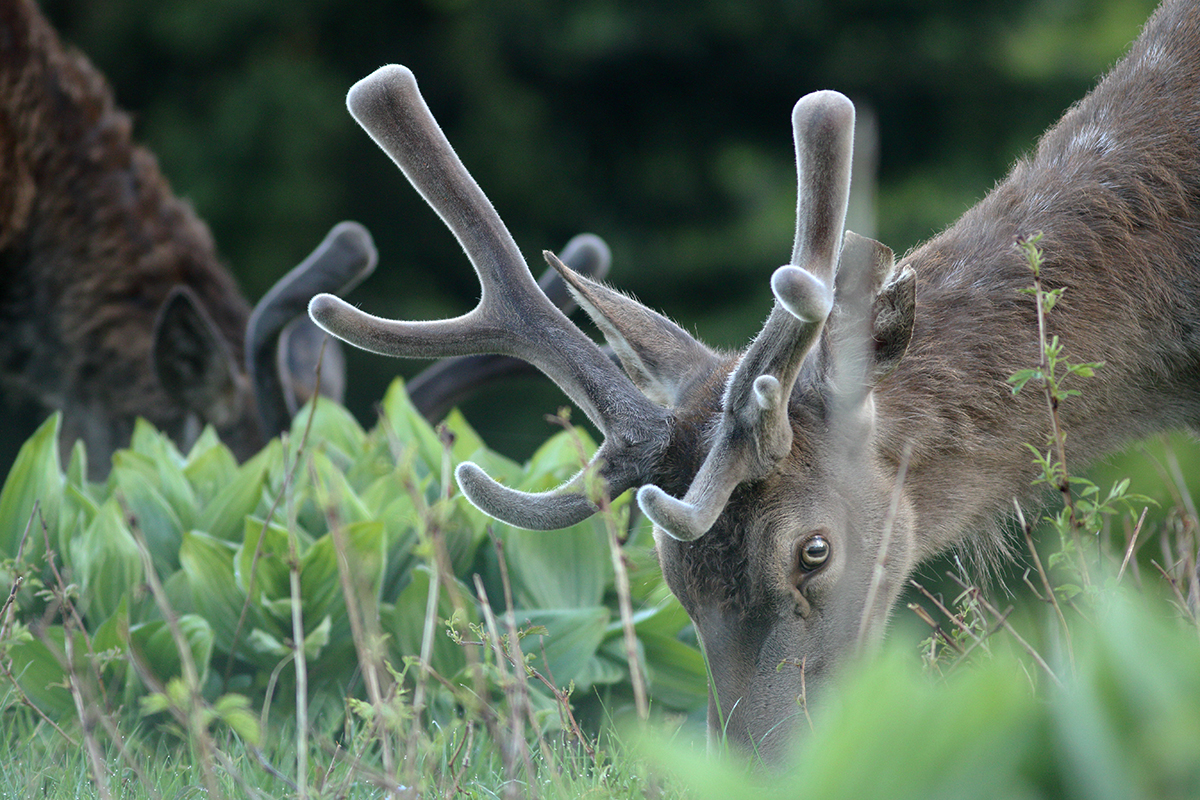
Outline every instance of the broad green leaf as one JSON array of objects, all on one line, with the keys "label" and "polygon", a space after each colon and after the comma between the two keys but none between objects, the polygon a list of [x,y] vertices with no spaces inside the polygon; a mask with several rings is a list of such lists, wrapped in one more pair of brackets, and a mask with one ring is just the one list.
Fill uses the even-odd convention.
[{"label": "broad green leaf", "polygon": [[579,472],[595,452],[596,446],[586,430],[577,427],[558,433],[545,442],[533,455],[521,480],[519,488],[525,491],[543,491],[551,489],[565,482]]},{"label": "broad green leaf", "polygon": [[442,519],[441,531],[448,556],[455,575],[465,575],[475,560],[478,549],[487,538],[488,526],[498,523],[475,509],[463,495],[456,494],[451,498],[443,502],[442,512],[446,515]]},{"label": "broad green leaf", "polygon": [[93,647],[97,652],[116,648],[124,650],[128,642],[130,623],[128,605],[128,597],[122,597],[113,613],[97,627],[92,638]]},{"label": "broad green leaf", "polygon": [[[1017,763],[1036,740],[1028,724],[1035,704],[1019,666],[1010,659],[1001,657],[976,670],[965,670],[939,686],[916,672],[914,662],[896,650],[855,669],[834,704],[816,706],[814,723],[822,735],[811,738],[795,760],[790,780],[802,780],[807,796],[830,798],[885,797],[903,799],[1028,796],[1023,779],[1018,778]],[[896,746],[910,740],[914,731],[920,731],[920,746]]]},{"label": "broad green leaf", "polygon": [[319,658],[322,652],[330,643],[332,624],[332,619],[327,614],[316,626],[312,626],[310,622],[306,620],[307,631],[304,640],[304,652],[306,658],[314,660]]},{"label": "broad green leaf", "polygon": [[264,483],[271,465],[280,460],[281,446],[274,439],[267,447],[244,464],[238,471],[234,479],[218,491],[213,500],[201,510],[196,527],[217,538],[235,541],[244,533],[244,519],[256,511],[262,498]]},{"label": "broad green leaf", "polygon": [[[117,657],[107,662],[107,672],[120,684],[121,702],[125,705],[131,705],[136,701],[140,686],[134,670],[129,668],[128,655],[130,621],[129,604],[129,595],[125,594],[121,599],[114,613],[99,625],[92,636],[92,648],[97,654],[113,652],[118,653]],[[116,697],[110,695],[109,702],[114,704],[118,701]]]},{"label": "broad green leaf", "polygon": [[66,548],[70,549],[70,544],[80,531],[84,530],[92,524],[100,508],[96,501],[83,490],[76,486],[68,483],[63,492],[63,503],[60,511],[58,541],[66,543]]},{"label": "broad green leaf", "polygon": [[206,425],[193,443],[185,458],[185,468],[191,466],[197,458],[206,453],[211,449],[221,444],[220,439],[215,429],[212,425]]},{"label": "broad green leaf", "polygon": [[337,403],[322,397],[314,403],[310,400],[293,418],[288,444],[289,461],[294,459],[302,443],[309,452],[319,451],[336,461],[341,469],[345,470],[354,462],[357,455],[363,451],[367,435],[352,415]]},{"label": "broad green leaf", "polygon": [[[193,603],[198,615],[209,621],[216,642],[223,652],[231,652],[234,644],[234,634],[246,603],[246,596],[235,579],[234,570],[235,547],[227,542],[199,531],[192,531],[185,534],[179,555],[182,572],[186,574],[191,591]],[[245,636],[250,627],[264,625],[261,616],[256,611],[257,607],[252,603],[247,611],[242,635]]]},{"label": "broad green leaf", "polygon": [[671,636],[654,633],[639,633],[638,637],[642,645],[649,693],[655,701],[671,708],[685,711],[697,708],[705,704],[708,698],[707,673],[703,657],[699,650],[686,644]]},{"label": "broad green leaf", "polygon": [[[649,634],[672,637],[692,623],[685,610],[673,594],[655,606],[639,610],[632,615],[635,631],[640,637]],[[615,637],[623,635],[623,625],[618,617],[610,625],[607,632],[608,637]]]},{"label": "broad green leaf", "polygon": [[206,427],[205,432],[195,444],[188,456],[183,472],[193,489],[198,507],[203,509],[218,496],[221,490],[236,480],[238,471],[237,462],[229,448],[217,440],[211,427]]},{"label": "broad green leaf", "polygon": [[472,461],[482,468],[491,478],[508,485],[517,485],[524,471],[522,465],[488,448],[476,431],[471,427],[460,411],[454,408],[442,423],[453,436],[453,444],[451,452],[454,467],[464,461]]},{"label": "broad green leaf", "polygon": [[128,594],[139,589],[144,579],[144,564],[139,548],[125,521],[125,515],[114,497],[102,506],[86,530],[70,542],[70,561],[75,579],[81,586],[81,605],[92,619],[107,619],[114,614]]},{"label": "broad green leaf", "polygon": [[589,670],[589,662],[593,661],[602,642],[612,612],[606,606],[588,608],[542,609],[521,609],[516,612],[515,619],[518,629],[531,625],[545,627],[546,633],[542,636],[529,635],[522,640],[522,651],[533,656],[532,664],[548,678],[552,677],[557,686],[565,686],[574,681],[578,689],[583,690],[602,672],[594,667]]},{"label": "broad green leaf", "polygon": [[279,637],[275,636],[260,628],[254,628],[247,636],[247,644],[253,652],[269,657],[272,661],[288,657],[292,654],[291,648],[286,645]]},{"label": "broad green leaf", "polygon": [[396,379],[389,387],[382,403],[383,417],[381,424],[387,424],[395,438],[395,443],[402,447],[415,447],[418,455],[418,459],[431,475],[440,476],[442,469],[444,448],[435,431],[411,403],[401,379]]},{"label": "broad green leaf", "polygon": [[[132,627],[130,631],[131,645],[144,659],[144,663],[164,685],[173,678],[182,677],[182,662],[180,653],[169,627],[165,621],[157,620]],[[213,630],[208,620],[198,615],[190,614],[178,617],[178,623],[197,671],[201,687],[206,680],[213,650],[214,636]]]},{"label": "broad green leaf", "polygon": [[[167,602],[176,614],[197,613],[192,588],[186,572],[180,569],[163,580],[163,587]],[[144,617],[136,617],[135,621],[144,621]]]},{"label": "broad green leaf", "polygon": [[[57,530],[64,480],[60,465],[58,445],[61,414],[56,412],[42,424],[35,433],[21,448],[0,493],[0,555],[14,558],[28,529],[28,539],[24,541],[23,558],[26,564],[37,564],[46,549],[40,523],[44,520],[48,530],[52,532]],[[41,516],[35,520],[33,513],[36,506]]]},{"label": "broad green leaf", "polygon": [[528,531],[497,525],[497,530],[503,530],[505,556],[516,602],[524,608],[588,608],[601,605],[607,588],[612,581],[612,561],[606,532],[600,520],[588,520],[569,529],[554,531]]},{"label": "broad green leaf", "polygon": [[[351,632],[346,614],[343,588],[337,565],[339,556],[332,532],[320,538],[301,556],[300,577],[305,624],[326,616],[333,617],[333,627],[330,637],[333,647],[339,647],[351,640]],[[364,614],[373,615],[379,599],[379,592],[386,560],[384,528],[381,522],[366,522],[343,526],[340,539],[346,547],[342,556],[349,570],[350,581]]]},{"label": "broad green leaf", "polygon": [[81,438],[74,443],[66,472],[66,480],[68,484],[86,492],[87,484],[87,463],[86,446]]},{"label": "broad green leaf", "polygon": [[[66,673],[60,660],[65,654],[65,634],[61,626],[51,626],[42,631],[46,643],[26,632],[10,645],[8,650],[12,672],[25,695],[39,707],[54,718],[62,718],[75,713],[74,701],[66,688]],[[83,653],[84,644],[80,636],[76,641],[76,653]]]},{"label": "broad green leaf", "polygon": [[184,458],[172,441],[143,418],[139,417],[135,422],[134,428],[129,449],[134,452],[145,456],[154,462],[163,461],[171,462],[176,466],[182,466]]},{"label": "broad green leaf", "polygon": [[350,524],[374,520],[373,516],[355,491],[346,480],[343,472],[322,452],[312,452],[310,461],[311,472],[314,477],[314,502],[327,516],[331,511],[340,524]]},{"label": "broad green leaf", "polygon": [[196,517],[197,501],[193,488],[183,472],[184,459],[170,438],[156,430],[151,424],[140,418],[136,421],[131,450],[146,457],[145,461],[138,459],[133,465],[141,467],[149,479],[168,502],[180,521],[182,529],[192,528]]},{"label": "broad green leaf", "polygon": [[[396,663],[400,663],[405,656],[420,656],[425,629],[431,574],[427,566],[421,565],[413,569],[411,582],[396,598],[392,607],[384,605],[381,620],[397,655]],[[444,621],[455,616],[455,606],[445,587],[441,585],[438,592],[438,602],[432,626],[431,665],[434,671],[447,678],[458,675],[468,665],[464,645],[456,644],[448,635]],[[463,610],[467,617],[461,622],[464,626],[478,621],[472,596],[460,582],[457,586],[459,596],[467,606]],[[467,634],[467,638],[473,638],[473,634]]]},{"label": "broad green leaf", "polygon": [[178,552],[183,533],[182,523],[171,504],[159,490],[156,482],[146,468],[146,457],[130,451],[118,451],[113,458],[113,478],[123,504],[133,516],[134,523],[144,538],[159,575],[168,575],[178,567]]},{"label": "broad green leaf", "polygon": [[259,746],[262,741],[262,731],[260,726],[259,717],[251,708],[249,699],[242,695],[226,694],[219,698],[213,705],[214,714],[242,739],[253,746]]},{"label": "broad green leaf", "polygon": [[476,453],[487,448],[479,434],[469,425],[466,419],[456,407],[450,412],[442,423],[453,438],[451,453],[454,463],[459,463],[472,457]]},{"label": "broad green leaf", "polygon": [[[253,575],[253,601],[257,603],[264,597],[272,599],[284,598],[290,595],[289,567],[287,562],[289,549],[287,529],[275,524],[266,527],[261,520],[247,518],[245,524],[245,533],[242,543],[237,549],[234,563],[237,586],[242,593],[250,593],[251,579]],[[257,551],[257,565],[254,558]]]}]

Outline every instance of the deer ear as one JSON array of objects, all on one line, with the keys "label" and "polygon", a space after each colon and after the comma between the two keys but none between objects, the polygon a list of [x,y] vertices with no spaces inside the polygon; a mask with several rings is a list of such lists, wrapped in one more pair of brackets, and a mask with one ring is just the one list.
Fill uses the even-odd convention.
[{"label": "deer ear", "polygon": [[874,378],[877,382],[893,371],[906,351],[912,336],[916,313],[916,275],[912,268],[905,266],[898,275],[879,292],[873,304]]},{"label": "deer ear", "polygon": [[228,425],[241,414],[244,401],[238,366],[232,350],[192,290],[183,286],[176,286],[160,308],[154,329],[152,357],[159,383],[173,400],[218,427]]},{"label": "deer ear", "polygon": [[[895,368],[906,351],[910,340],[915,320],[915,273],[907,266],[897,275],[895,271],[895,256],[892,250],[878,241],[847,231],[845,235],[841,259],[845,262],[868,265],[865,273],[855,273],[851,270],[839,269],[838,279],[851,280],[850,274],[860,274],[873,298],[871,312],[873,349],[872,382],[878,382]],[[837,287],[840,294],[851,289],[840,282]]]},{"label": "deer ear", "polygon": [[667,407],[676,407],[684,387],[696,377],[707,374],[720,362],[717,355],[673,322],[630,297],[572,271],[550,253],[546,258],[562,276],[575,299],[601,331],[632,381],[650,400]]}]

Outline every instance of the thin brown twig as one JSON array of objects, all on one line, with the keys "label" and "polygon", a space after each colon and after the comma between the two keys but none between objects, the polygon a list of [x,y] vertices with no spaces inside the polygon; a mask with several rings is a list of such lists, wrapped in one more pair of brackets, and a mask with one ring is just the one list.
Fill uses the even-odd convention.
[{"label": "thin brown twig", "polygon": [[[585,481],[590,487],[589,498],[596,506],[606,529],[613,566],[615,585],[622,624],[624,644],[636,709],[640,721],[649,719],[649,704],[646,685],[645,670],[638,653],[638,640],[633,621],[631,590],[622,547],[623,536],[617,525],[611,502],[611,497],[604,479],[597,474],[593,474],[594,481]],[[570,433],[580,462],[585,470],[591,466],[581,439],[575,429],[569,425],[569,408],[563,407],[555,417],[547,417],[548,421],[561,426]]]},{"label": "thin brown twig", "polygon": [[452,767],[460,752],[466,749],[466,754],[460,767],[454,774],[451,784],[444,796],[446,800],[452,800],[459,796],[459,789],[462,778],[469,766],[470,760],[470,748],[473,744],[474,734],[474,723],[471,719],[467,721],[466,732],[457,748],[449,761],[448,767]]},{"label": "thin brown twig", "polygon": [[510,718],[509,738],[507,742],[497,739],[508,779],[505,785],[505,795],[516,799],[518,791],[517,771],[515,760],[518,755],[526,766],[526,773],[530,787],[534,786],[531,757],[524,736],[524,716],[516,700],[517,682],[509,677],[506,663],[509,659],[502,642],[497,621],[480,576],[477,572],[473,577],[477,593],[495,657],[496,668],[509,706]]},{"label": "thin brown twig", "polygon": [[534,668],[531,674],[553,693],[560,712],[560,717],[564,725],[568,725],[572,734],[582,745],[590,758],[595,759],[595,746],[587,737],[582,730],[573,713],[570,703],[570,692],[559,689],[555,678],[552,672],[545,648],[544,637],[539,637],[539,643],[541,647],[543,662],[546,666],[545,676]]},{"label": "thin brown twig", "polygon": [[909,579],[909,583],[928,599],[957,627],[973,639],[977,644],[982,642],[981,637],[956,615],[946,608],[944,604],[914,579]]},{"label": "thin brown twig", "polygon": [[[143,563],[145,579],[150,589],[151,595],[162,614],[168,630],[179,654],[183,681],[187,691],[188,708],[180,709],[172,701],[170,706],[179,721],[189,733],[198,751],[198,760],[202,777],[208,796],[217,800],[224,797],[219,788],[213,766],[213,756],[216,746],[208,732],[203,716],[204,701],[200,694],[199,674],[188,641],[181,628],[176,614],[158,577],[148,545],[139,527],[135,524],[129,526]],[[130,654],[134,654],[135,650],[131,645]],[[169,698],[164,688],[162,694]]]},{"label": "thin brown twig", "polygon": [[1178,586],[1177,580],[1161,565],[1155,559],[1151,559],[1151,563],[1167,581],[1178,601],[1180,607],[1189,617],[1194,624],[1197,624],[1197,619],[1190,606],[1182,594]]},{"label": "thin brown twig", "polygon": [[970,586],[960,580],[956,575],[949,571],[945,573],[956,583],[973,596],[988,612],[992,614],[1025,650],[1043,670],[1057,687],[1062,688],[1062,682],[1042,657],[1007,621],[1007,615],[1011,612],[1011,608],[1002,614],[984,598],[982,592],[976,587]]},{"label": "thin brown twig", "polygon": [[953,639],[927,611],[919,603],[909,603],[907,607],[932,629],[933,633],[948,646],[954,650],[961,656],[964,650]]},{"label": "thin brown twig", "polygon": [[1054,609],[1064,635],[1072,672],[1075,670],[1075,665],[1071,632],[1056,596],[1032,538],[1032,525],[1026,521],[1018,501],[1014,497],[1013,502],[1016,513],[1023,532],[1025,541],[1047,596],[1047,600]]},{"label": "thin brown twig", "polygon": [[1127,545],[1125,550],[1124,557],[1116,577],[1115,582],[1119,584],[1134,552],[1137,540],[1140,533],[1148,511],[1148,505],[1143,509]]},{"label": "thin brown twig", "polygon": [[993,624],[991,628],[985,631],[984,635],[975,641],[971,642],[956,661],[947,669],[946,674],[952,674],[959,665],[966,662],[967,659],[974,650],[997,633],[1004,625],[1008,616],[1012,611],[1014,607],[1010,606],[999,620]]}]

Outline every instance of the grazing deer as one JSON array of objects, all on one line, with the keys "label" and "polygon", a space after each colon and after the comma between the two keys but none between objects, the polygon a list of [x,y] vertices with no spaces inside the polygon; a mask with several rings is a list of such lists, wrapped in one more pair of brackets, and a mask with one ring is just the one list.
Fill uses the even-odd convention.
[{"label": "grazing deer", "polygon": [[[803,689],[813,693],[860,641],[879,636],[905,580],[922,560],[962,544],[995,556],[1005,551],[998,518],[1016,496],[1029,495],[1036,470],[1023,443],[1044,443],[1049,426],[1037,392],[1012,393],[1005,379],[1040,359],[1030,272],[1013,240],[1044,231],[1044,283],[1067,290],[1047,323],[1074,360],[1105,362],[1085,393],[1059,408],[1070,463],[1079,464],[1156,430],[1200,426],[1200,9],[1194,0],[1166,0],[1126,57],[1040,141],[1036,151],[954,226],[894,264],[886,247],[841,231],[848,193],[853,107],[842,95],[824,91],[801,99],[792,113],[799,174],[798,220],[792,260],[770,278],[776,303],[762,331],[741,354],[715,353],[661,316],[619,293],[572,274],[550,257],[620,357],[628,379],[542,296],[502,222],[441,134],[406,68],[385,66],[350,89],[349,110],[429,202],[463,245],[484,286],[480,305],[458,319],[412,323],[373,318],[326,294],[313,299],[309,313],[322,327],[354,345],[383,354],[426,357],[496,351],[529,360],[558,383],[606,434],[592,465],[614,495],[637,486],[637,504],[652,521],[665,579],[693,619],[711,665],[710,732],[773,758],[786,751]],[[533,529],[563,528],[596,511],[580,477],[547,494],[524,495],[493,482],[476,466],[466,462],[456,470],[460,488],[481,510],[510,524]]]},{"label": "grazing deer", "polygon": [[[83,55],[66,49],[31,0],[0,0],[0,382],[8,396],[63,410],[62,448],[67,453],[77,438],[87,443],[93,478],[106,473],[112,452],[129,441],[136,417],[144,417],[185,446],[210,422],[239,458],[247,458],[288,423],[287,408],[313,391],[313,377],[301,365],[314,363],[324,336],[307,321],[285,330],[315,291],[342,291],[374,267],[374,249],[367,231],[350,222],[338,226],[312,256],[268,293],[253,312],[218,259],[209,232],[190,207],[172,194],[152,155],[132,142],[130,117],[115,107],[107,82]],[[338,390],[336,370],[324,369],[322,386]]]}]

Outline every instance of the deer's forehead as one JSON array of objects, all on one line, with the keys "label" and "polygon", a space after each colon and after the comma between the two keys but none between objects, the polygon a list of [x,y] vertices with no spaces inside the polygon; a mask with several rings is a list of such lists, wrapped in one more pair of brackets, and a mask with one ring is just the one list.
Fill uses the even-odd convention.
[{"label": "deer's forehead", "polygon": [[[809,459],[800,455],[786,460],[779,473],[738,487],[720,517],[709,531],[693,542],[681,542],[664,536],[659,543],[659,552],[665,575],[689,611],[702,604],[712,604],[744,614],[767,613],[785,593],[785,580],[790,568],[791,546],[795,538],[817,514],[819,502],[811,501],[808,493],[796,489],[810,483]],[[804,475],[793,474],[793,468]]]}]

